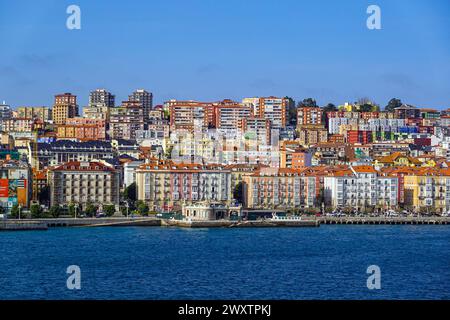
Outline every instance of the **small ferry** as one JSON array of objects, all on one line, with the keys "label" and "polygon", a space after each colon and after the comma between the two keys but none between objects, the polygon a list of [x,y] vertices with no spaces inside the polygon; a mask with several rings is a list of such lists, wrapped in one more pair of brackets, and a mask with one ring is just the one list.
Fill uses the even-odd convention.
[{"label": "small ferry", "polygon": [[300,216],[279,216],[275,213],[273,213],[271,218],[267,219],[270,221],[291,222],[301,221],[302,220]]}]

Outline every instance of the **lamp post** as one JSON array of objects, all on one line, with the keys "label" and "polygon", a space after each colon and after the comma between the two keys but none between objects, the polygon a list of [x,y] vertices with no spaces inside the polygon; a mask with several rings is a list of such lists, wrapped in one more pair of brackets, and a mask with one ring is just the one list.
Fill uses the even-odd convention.
[{"label": "lamp post", "polygon": [[20,221],[21,217],[21,206],[19,203],[18,207],[19,213],[18,211],[19,215],[20,216],[18,216]]},{"label": "lamp post", "polygon": [[126,205],[126,216],[128,219],[129,213],[129,207],[128,200],[125,201]]},{"label": "lamp post", "polygon": [[75,209],[75,217],[73,218],[77,219],[77,214],[78,204],[76,204],[74,205]]}]

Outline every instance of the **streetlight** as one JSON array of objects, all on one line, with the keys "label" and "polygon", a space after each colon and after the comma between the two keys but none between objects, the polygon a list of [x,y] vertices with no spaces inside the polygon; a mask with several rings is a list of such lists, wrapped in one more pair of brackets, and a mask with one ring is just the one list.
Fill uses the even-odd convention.
[{"label": "streetlight", "polygon": [[18,207],[19,213],[18,211],[19,215],[19,221],[21,218],[21,206],[19,203]]},{"label": "streetlight", "polygon": [[128,219],[129,211],[129,205],[127,200],[125,201],[126,205],[126,216]]},{"label": "streetlight", "polygon": [[75,217],[73,218],[77,219],[77,214],[78,204],[76,204],[74,205],[75,209]]}]

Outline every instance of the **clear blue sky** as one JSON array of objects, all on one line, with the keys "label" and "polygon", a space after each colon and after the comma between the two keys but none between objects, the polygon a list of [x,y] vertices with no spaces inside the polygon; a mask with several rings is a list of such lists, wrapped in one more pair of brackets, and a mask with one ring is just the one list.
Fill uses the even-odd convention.
[{"label": "clear blue sky", "polygon": [[[71,92],[79,95],[79,105],[87,105],[89,90],[104,87],[115,93],[117,101],[124,100],[131,91],[141,87],[153,92],[156,104],[171,98],[183,99],[216,100],[227,98],[240,99],[247,96],[286,95],[297,99],[313,96],[322,105],[328,102],[337,104],[367,96],[383,106],[394,96],[417,106],[450,107],[450,0],[344,0],[340,1],[310,0],[193,0],[129,1],[72,0],[12,1],[0,0],[0,100],[5,100],[12,105],[51,105],[54,93]],[[82,15],[81,30],[67,30],[66,25],[66,7],[71,4],[80,5]],[[381,7],[382,30],[367,30],[366,25],[366,9],[372,3]]]}]

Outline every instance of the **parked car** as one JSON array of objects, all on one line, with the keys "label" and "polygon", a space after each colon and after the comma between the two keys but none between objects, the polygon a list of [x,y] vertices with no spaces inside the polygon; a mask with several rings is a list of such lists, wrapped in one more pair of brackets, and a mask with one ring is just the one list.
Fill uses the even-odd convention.
[{"label": "parked car", "polygon": [[98,213],[96,216],[96,218],[101,218],[106,217],[106,214],[102,213]]}]

